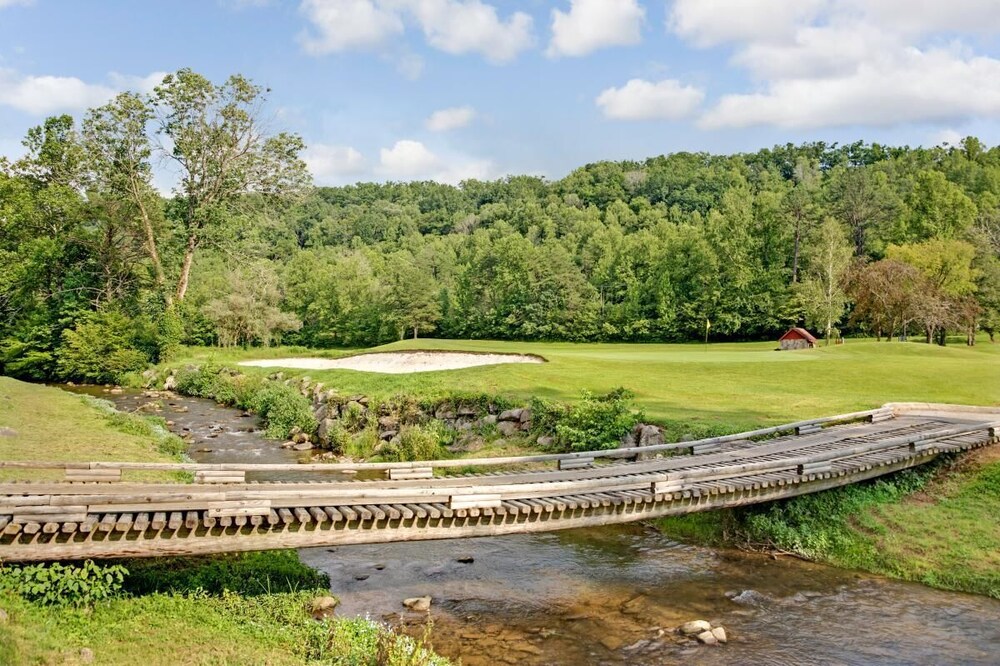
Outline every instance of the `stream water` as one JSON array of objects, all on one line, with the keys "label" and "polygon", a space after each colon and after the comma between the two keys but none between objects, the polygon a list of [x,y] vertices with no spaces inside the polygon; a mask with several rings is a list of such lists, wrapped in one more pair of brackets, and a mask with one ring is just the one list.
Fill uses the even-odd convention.
[{"label": "stream water", "polygon": [[[408,597],[432,595],[432,645],[440,654],[461,659],[466,666],[493,664],[749,664],[1000,664],[1000,602],[984,597],[953,593],[799,561],[689,546],[671,541],[646,525],[640,524],[532,535],[307,549],[300,551],[302,561],[330,575],[332,591],[341,598],[340,615],[360,614],[384,620],[420,637],[428,615],[406,612],[400,601]],[[283,449],[257,432],[256,419],[205,400],[178,397],[161,400],[164,415],[178,434],[187,435],[191,458],[207,462],[294,462],[307,455]],[[726,646],[702,646],[671,633],[672,628],[695,618],[726,627],[730,640]],[[114,401],[119,409],[130,411],[151,400],[134,391],[114,396],[96,387],[73,387]]]}]

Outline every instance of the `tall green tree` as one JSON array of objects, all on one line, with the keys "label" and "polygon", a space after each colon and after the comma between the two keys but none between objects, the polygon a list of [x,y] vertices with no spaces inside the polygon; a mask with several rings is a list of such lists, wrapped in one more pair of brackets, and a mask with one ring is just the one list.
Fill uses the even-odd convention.
[{"label": "tall green tree", "polygon": [[841,224],[828,217],[811,235],[807,244],[806,262],[802,281],[797,291],[807,324],[822,330],[828,345],[836,325],[845,314],[849,300],[846,290],[846,275],[851,262],[852,248]]},{"label": "tall green tree", "polygon": [[227,209],[237,203],[241,197],[250,193],[273,197],[285,197],[302,193],[309,183],[309,173],[299,155],[305,146],[298,136],[286,133],[268,134],[263,115],[268,90],[239,75],[234,75],[218,86],[188,68],[166,76],[154,90],[152,102],[160,136],[160,150],[172,160],[179,177],[176,193],[181,201],[178,214],[184,238],[183,256],[175,291],[175,300],[183,300],[188,290],[191,267],[196,250],[214,226],[218,226]]}]

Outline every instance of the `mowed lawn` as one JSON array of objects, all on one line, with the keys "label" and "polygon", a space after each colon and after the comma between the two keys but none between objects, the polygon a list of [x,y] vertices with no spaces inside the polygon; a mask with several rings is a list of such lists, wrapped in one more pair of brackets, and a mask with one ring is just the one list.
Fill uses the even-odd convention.
[{"label": "mowed lawn", "polygon": [[[544,364],[510,364],[405,375],[387,375],[344,370],[284,370],[286,376],[308,376],[342,392],[384,396],[400,393],[430,395],[453,391],[495,392],[525,399],[536,397],[559,400],[575,400],[584,389],[602,393],[619,386],[631,389],[650,421],[692,421],[705,425],[748,427],[874,407],[890,401],[930,401],[990,405],[1000,404],[1000,346],[984,341],[972,348],[956,344],[945,347],[915,343],[848,340],[845,345],[789,352],[775,352],[776,343],[660,344],[604,344],[540,343],[420,339],[390,344],[364,351],[443,350],[536,354],[549,361]],[[312,353],[306,349],[218,350],[189,348],[186,361],[213,360],[222,364],[256,358],[291,356],[340,356],[350,352]],[[248,371],[274,372],[270,369],[244,368]]]}]

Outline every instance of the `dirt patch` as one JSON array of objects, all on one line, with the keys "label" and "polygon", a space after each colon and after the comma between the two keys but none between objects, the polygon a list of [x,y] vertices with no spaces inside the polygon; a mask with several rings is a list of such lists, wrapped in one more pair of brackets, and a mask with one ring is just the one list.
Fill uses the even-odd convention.
[{"label": "dirt patch", "polygon": [[462,352],[387,352],[364,354],[337,359],[311,358],[292,358],[246,361],[238,364],[244,366],[318,370],[342,369],[390,374],[402,374],[432,371],[451,370],[488,365],[515,363],[541,363],[545,361],[538,356],[514,354],[486,354]]}]

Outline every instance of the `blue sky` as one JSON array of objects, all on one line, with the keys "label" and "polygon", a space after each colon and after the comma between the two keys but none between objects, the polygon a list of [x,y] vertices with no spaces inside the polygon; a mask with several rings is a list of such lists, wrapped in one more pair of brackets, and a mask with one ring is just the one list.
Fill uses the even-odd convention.
[{"label": "blue sky", "polygon": [[307,159],[319,184],[336,184],[365,180],[492,178],[511,173],[534,173],[558,179],[577,166],[600,159],[634,159],[681,150],[748,151],[784,142],[873,140],[897,144],[931,145],[974,133],[990,144],[1000,143],[1000,1],[988,0],[301,0],[100,1],[0,0],[0,155],[17,156],[24,131],[54,113],[80,114],[124,88],[149,89],[165,72],[188,66],[218,81],[236,71],[272,88],[273,127],[301,133],[309,146]]}]

